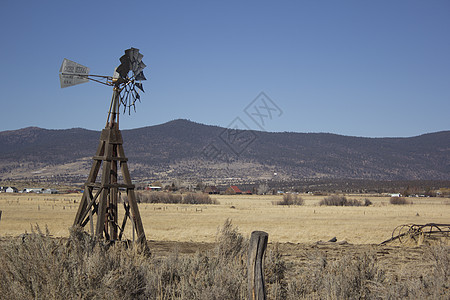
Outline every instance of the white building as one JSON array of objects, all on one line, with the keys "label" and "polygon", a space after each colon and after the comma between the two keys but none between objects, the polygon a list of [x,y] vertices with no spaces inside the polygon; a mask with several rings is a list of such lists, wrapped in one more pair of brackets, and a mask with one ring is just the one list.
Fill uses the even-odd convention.
[{"label": "white building", "polygon": [[44,189],[40,188],[26,188],[22,191],[25,193],[43,193]]},{"label": "white building", "polygon": [[7,193],[17,193],[18,191],[18,189],[14,187],[7,187],[5,191]]}]

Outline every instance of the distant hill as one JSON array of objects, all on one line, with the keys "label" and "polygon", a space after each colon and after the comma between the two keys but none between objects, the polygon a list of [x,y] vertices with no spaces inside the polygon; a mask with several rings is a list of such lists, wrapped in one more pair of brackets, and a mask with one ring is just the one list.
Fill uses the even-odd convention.
[{"label": "distant hill", "polygon": [[[279,181],[303,178],[343,178],[383,180],[450,180],[450,131],[436,132],[408,138],[373,138],[355,137],[324,133],[278,133],[255,131],[235,131],[220,127],[200,124],[186,120],[175,120],[159,125],[122,131],[125,151],[128,158],[133,178],[164,180],[170,178],[224,180],[228,178],[235,178],[243,180],[273,179],[275,175]],[[50,130],[33,127],[23,129],[0,132],[0,178],[51,178],[82,177],[86,175],[91,165],[91,159],[97,148],[100,132],[78,128],[63,130]]]}]

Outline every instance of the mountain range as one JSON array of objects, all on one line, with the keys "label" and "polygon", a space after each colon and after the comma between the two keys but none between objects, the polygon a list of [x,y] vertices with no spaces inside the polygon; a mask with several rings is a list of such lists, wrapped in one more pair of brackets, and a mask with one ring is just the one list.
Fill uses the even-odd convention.
[{"label": "mountain range", "polygon": [[[356,137],[325,133],[270,132],[232,129],[196,123],[188,120],[179,119],[158,125],[122,131],[125,153],[129,160],[129,165],[132,177],[137,180],[200,180],[216,182],[249,181],[276,179],[281,180],[293,180],[303,178],[339,178],[381,180],[450,180],[450,131],[444,131],[403,138],[376,138]],[[22,129],[0,132],[0,179],[32,179],[83,182],[89,171],[99,140],[100,132],[78,128],[62,130],[52,130],[32,127]]]}]

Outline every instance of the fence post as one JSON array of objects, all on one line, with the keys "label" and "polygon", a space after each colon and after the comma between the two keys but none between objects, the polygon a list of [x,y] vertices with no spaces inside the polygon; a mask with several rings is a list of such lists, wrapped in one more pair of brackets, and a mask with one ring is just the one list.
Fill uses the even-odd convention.
[{"label": "fence post", "polygon": [[267,246],[268,238],[268,233],[261,231],[253,231],[251,235],[249,246],[248,255],[248,300],[266,300],[266,293],[264,281],[263,260],[264,254]]}]

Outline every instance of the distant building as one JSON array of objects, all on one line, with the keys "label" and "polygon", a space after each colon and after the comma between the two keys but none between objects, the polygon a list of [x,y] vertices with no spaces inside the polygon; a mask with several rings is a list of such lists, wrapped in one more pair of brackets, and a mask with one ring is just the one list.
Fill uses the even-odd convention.
[{"label": "distant building", "polygon": [[46,189],[41,193],[48,194],[58,194],[58,190],[54,189]]},{"label": "distant building", "polygon": [[399,193],[395,193],[390,195],[392,197],[401,197],[401,194]]},{"label": "distant building", "polygon": [[160,186],[149,186],[145,188],[147,189],[145,190],[155,191],[159,191],[163,188]]},{"label": "distant building", "polygon": [[5,190],[6,193],[18,193],[18,189],[15,187],[7,187]]},{"label": "distant building", "polygon": [[231,195],[238,194],[242,194],[242,191],[236,186],[230,186],[225,192],[225,194]]},{"label": "distant building", "polygon": [[43,193],[44,191],[44,189],[42,188],[26,188],[22,191],[25,193]]},{"label": "distant building", "polygon": [[205,188],[204,192],[210,194],[220,194],[220,190],[215,186],[209,186]]}]

